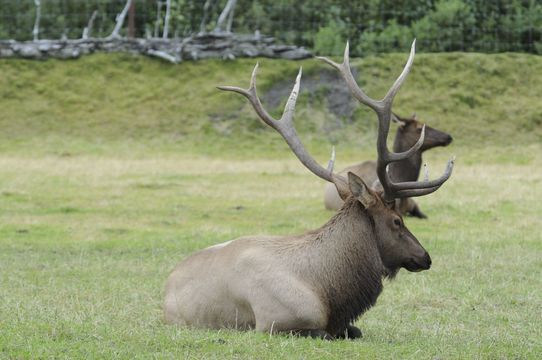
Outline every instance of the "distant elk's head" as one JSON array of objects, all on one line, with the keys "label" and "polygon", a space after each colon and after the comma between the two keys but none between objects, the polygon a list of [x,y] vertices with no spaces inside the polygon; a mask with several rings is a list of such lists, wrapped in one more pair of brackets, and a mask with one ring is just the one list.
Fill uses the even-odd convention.
[{"label": "distant elk's head", "polygon": [[410,118],[404,118],[392,112],[392,120],[399,125],[398,132],[401,136],[396,136],[396,141],[400,141],[404,143],[399,146],[399,148],[406,148],[416,143],[420,136],[422,129],[425,125],[425,136],[424,141],[420,149],[422,152],[429,149],[440,146],[446,146],[450,144],[453,139],[451,135],[445,132],[436,129],[426,125],[421,120],[420,122],[415,112]]}]

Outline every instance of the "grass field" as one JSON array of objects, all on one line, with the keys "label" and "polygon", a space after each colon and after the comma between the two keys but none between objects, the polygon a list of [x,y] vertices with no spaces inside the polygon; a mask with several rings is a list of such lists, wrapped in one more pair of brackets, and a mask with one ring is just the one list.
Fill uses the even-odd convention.
[{"label": "grass field", "polygon": [[[161,309],[163,286],[169,271],[187,254],[207,246],[247,234],[294,234],[321,226],[332,214],[322,206],[322,182],[302,168],[274,133],[260,130],[247,106],[224,95],[213,96],[212,83],[244,84],[254,61],[245,60],[231,63],[207,62],[174,66],[137,58],[99,55],[72,62],[0,61],[0,105],[3,109],[0,160],[0,358],[150,358],[333,359],[384,358],[402,359],[539,358],[542,351],[542,254],[541,229],[542,165],[540,135],[542,81],[527,70],[542,69],[542,58],[524,55],[420,55],[425,70],[412,73],[421,85],[409,82],[397,105],[406,111],[418,110],[422,117],[435,118],[435,125],[454,134],[455,142],[426,156],[436,177],[451,153],[459,157],[452,177],[439,191],[418,201],[430,220],[406,219],[407,224],[431,255],[434,263],[430,271],[413,274],[402,270],[395,281],[387,282],[377,304],[356,323],[365,334],[362,340],[330,342],[247,332],[190,330],[163,325]],[[322,122],[331,116],[315,103],[302,99],[298,124],[303,138],[322,164],[328,159],[329,141],[322,133]],[[338,168],[374,156],[371,124],[360,122],[336,131],[347,139],[338,145]],[[368,87],[393,64],[401,64],[404,54],[360,61],[359,67],[374,67]],[[294,74],[298,63],[264,61],[262,87],[271,86],[263,79],[281,80],[280,73]],[[471,100],[454,100],[444,83],[446,78],[472,85]],[[486,73],[464,73],[460,70],[481,65],[494,66]],[[347,135],[352,131],[367,130],[360,140]],[[316,65],[305,62],[306,73],[316,72]],[[424,78],[434,79],[438,90],[430,89]],[[360,110],[355,115],[372,119]],[[492,103],[498,109],[487,115]],[[439,106],[449,107],[439,116]],[[452,65],[443,70],[442,60]],[[197,77],[207,75],[200,85]]]}]

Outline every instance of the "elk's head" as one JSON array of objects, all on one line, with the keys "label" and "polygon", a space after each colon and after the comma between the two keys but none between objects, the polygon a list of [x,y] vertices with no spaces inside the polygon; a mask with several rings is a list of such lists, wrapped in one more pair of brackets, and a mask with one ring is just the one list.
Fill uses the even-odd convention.
[{"label": "elk's head", "polygon": [[395,202],[387,203],[382,196],[382,192],[375,191],[366,185],[363,180],[356,175],[350,172],[348,176],[349,188],[352,195],[365,209],[370,218],[373,221],[377,244],[381,260],[386,270],[388,276],[393,277],[401,267],[411,271],[420,271],[429,269],[431,264],[431,258],[427,252],[412,233],[406,227],[400,214],[395,208]]},{"label": "elk's head", "polygon": [[398,132],[401,136],[397,137],[395,141],[401,141],[405,143],[399,148],[407,148],[413,146],[419,138],[425,125],[425,137],[422,145],[419,151],[424,151],[436,147],[449,145],[453,139],[451,135],[447,133],[428,126],[426,125],[418,119],[415,113],[409,118],[404,118],[392,112],[392,120],[399,125]]}]

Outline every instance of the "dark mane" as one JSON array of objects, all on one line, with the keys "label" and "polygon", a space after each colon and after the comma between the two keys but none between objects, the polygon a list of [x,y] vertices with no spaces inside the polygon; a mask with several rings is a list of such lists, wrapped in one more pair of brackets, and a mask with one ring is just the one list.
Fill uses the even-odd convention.
[{"label": "dark mane", "polygon": [[[372,217],[356,199],[350,197],[342,208],[326,225],[319,229],[315,240],[328,241],[332,238],[339,238],[344,239],[343,246],[335,246],[335,250],[340,247],[344,252],[330,251],[327,256],[333,256],[333,268],[323,264],[321,271],[325,272],[319,278],[324,298],[327,300],[329,312],[329,322],[326,330],[330,333],[337,333],[344,330],[349,324],[374,305],[383,288],[382,279],[386,273],[377,248],[375,223]],[[343,237],[333,236],[333,232],[343,232]]]}]

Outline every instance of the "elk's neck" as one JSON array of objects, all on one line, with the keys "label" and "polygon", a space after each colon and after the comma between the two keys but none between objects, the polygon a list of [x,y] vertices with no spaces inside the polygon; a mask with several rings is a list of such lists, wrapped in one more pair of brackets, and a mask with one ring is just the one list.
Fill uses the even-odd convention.
[{"label": "elk's neck", "polygon": [[[397,182],[410,181],[415,181],[418,179],[422,163],[422,151],[418,150],[414,155],[404,160],[391,163],[389,167],[390,176],[392,180]],[[396,152],[403,152],[408,150],[414,145],[416,141],[412,142],[397,133],[396,138],[395,136],[393,151]]]},{"label": "elk's neck", "polygon": [[311,275],[314,285],[319,288],[323,296],[328,300],[330,313],[328,331],[340,331],[348,324],[372,306],[382,290],[382,278],[385,273],[378,249],[374,221],[357,200],[350,198],[345,203],[342,209],[320,229],[313,233],[313,245],[317,252],[311,258]]}]

